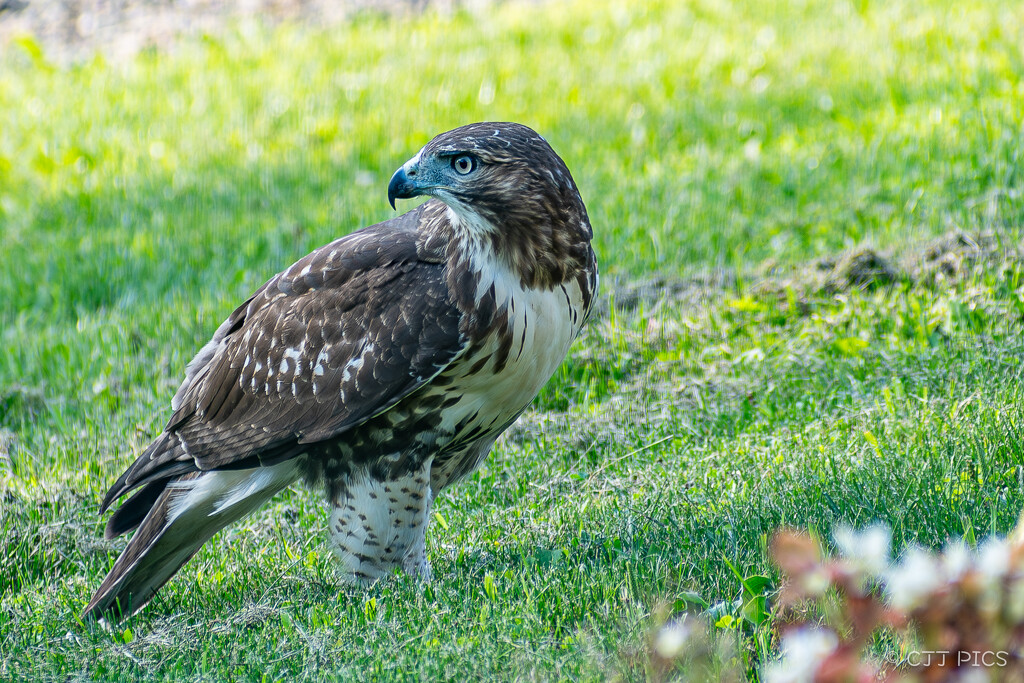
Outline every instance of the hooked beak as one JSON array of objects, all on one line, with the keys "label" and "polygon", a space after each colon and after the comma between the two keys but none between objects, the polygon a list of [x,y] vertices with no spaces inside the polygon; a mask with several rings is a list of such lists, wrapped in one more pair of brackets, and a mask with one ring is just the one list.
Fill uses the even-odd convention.
[{"label": "hooked beak", "polygon": [[414,164],[407,172],[406,167],[410,164],[406,164],[395,172],[390,181],[388,187],[388,196],[389,202],[393,209],[396,209],[395,200],[412,198],[422,194],[415,181],[417,171]]}]

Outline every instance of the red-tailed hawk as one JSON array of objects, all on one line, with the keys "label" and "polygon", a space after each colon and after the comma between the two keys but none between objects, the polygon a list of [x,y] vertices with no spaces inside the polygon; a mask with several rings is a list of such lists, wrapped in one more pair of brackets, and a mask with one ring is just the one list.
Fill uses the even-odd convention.
[{"label": "red-tailed hawk", "polygon": [[85,616],[117,618],[136,612],[217,531],[256,510],[274,495],[300,478],[325,490],[330,511],[329,538],[346,580],[369,583],[397,568],[428,578],[425,535],[431,504],[436,493],[473,471],[561,363],[591,309],[597,286],[597,268],[588,215],[568,168],[542,137],[524,125],[479,122],[437,136],[393,175],[388,188],[389,200],[427,195],[433,198],[407,214],[357,231],[316,250],[269,280],[229,316],[187,367],[185,379],[172,400],[173,413],[164,430],[107,492],[101,511],[135,488],[139,490],[115,511],[105,528],[108,539],[138,529],[86,608]]}]

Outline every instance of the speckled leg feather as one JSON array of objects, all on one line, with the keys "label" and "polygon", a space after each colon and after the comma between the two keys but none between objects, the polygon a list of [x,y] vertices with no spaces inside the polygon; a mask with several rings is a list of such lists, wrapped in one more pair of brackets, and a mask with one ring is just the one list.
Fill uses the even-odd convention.
[{"label": "speckled leg feather", "polygon": [[342,578],[350,582],[370,583],[399,568],[413,575],[429,579],[430,569],[425,552],[425,535],[433,493],[430,487],[430,458],[421,467],[406,475],[388,480],[377,480],[364,471],[356,471],[348,483],[333,499],[329,531],[332,549],[340,561]]}]

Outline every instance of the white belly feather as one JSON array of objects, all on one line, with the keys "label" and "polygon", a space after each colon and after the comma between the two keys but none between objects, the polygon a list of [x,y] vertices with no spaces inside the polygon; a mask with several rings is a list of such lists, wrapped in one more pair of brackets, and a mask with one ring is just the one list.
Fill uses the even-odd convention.
[{"label": "white belly feather", "polygon": [[[445,412],[443,427],[452,428],[468,417],[477,413],[477,417],[468,427],[489,423],[500,425],[523,410],[535,397],[564,359],[581,326],[583,317],[583,294],[575,281],[547,290],[524,289],[502,269],[490,270],[491,277],[483,277],[478,287],[478,297],[494,285],[497,308],[505,307],[509,314],[508,330],[513,341],[504,368],[499,372],[493,372],[499,360],[497,353],[501,340],[499,335],[480,350],[479,355],[492,357],[478,373],[461,376],[457,384],[462,397],[457,404]],[[464,366],[473,367],[474,358],[465,360]]]}]

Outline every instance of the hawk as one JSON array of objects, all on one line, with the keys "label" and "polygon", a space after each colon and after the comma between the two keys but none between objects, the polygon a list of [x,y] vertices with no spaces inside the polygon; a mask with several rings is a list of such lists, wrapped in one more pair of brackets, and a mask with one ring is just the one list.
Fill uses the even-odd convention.
[{"label": "hawk", "polygon": [[424,537],[434,496],[478,468],[497,438],[523,412],[561,362],[587,318],[595,298],[598,276],[589,217],[569,169],[544,139],[530,128],[514,123],[476,123],[438,135],[393,174],[388,187],[389,201],[426,195],[432,198],[404,215],[362,229],[317,249],[265,283],[227,318],[188,365],[165,429],[110,488],[100,511],[134,490],[107,521],[106,538],[136,531],[85,609],[86,617],[118,619],[136,612],[219,530],[249,514],[299,479],[326,492],[329,540],[344,580],[367,584],[398,569],[429,579]]}]

